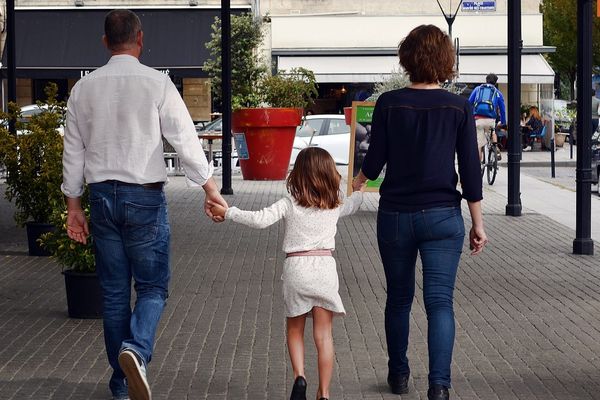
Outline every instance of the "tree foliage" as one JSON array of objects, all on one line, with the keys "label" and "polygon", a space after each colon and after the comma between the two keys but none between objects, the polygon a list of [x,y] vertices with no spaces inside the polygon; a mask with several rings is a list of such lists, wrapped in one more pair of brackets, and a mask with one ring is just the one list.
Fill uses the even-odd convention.
[{"label": "tree foliage", "polygon": [[316,80],[313,72],[303,68],[294,68],[287,72],[282,70],[276,75],[266,77],[262,79],[259,90],[260,96],[264,102],[272,107],[284,107],[305,108],[313,103],[313,99],[318,96]]},{"label": "tree foliage", "polygon": [[63,140],[58,130],[64,120],[65,104],[56,100],[58,88],[55,84],[50,84],[45,90],[48,97],[47,104],[38,102],[38,106],[42,107],[44,111],[32,117],[26,124],[20,116],[20,108],[13,103],[9,103],[9,113],[1,115],[4,121],[15,120],[19,135],[11,135],[4,124],[0,129],[0,164],[4,165],[7,173],[5,194],[7,199],[15,203],[17,210],[15,217],[16,222],[21,225],[29,221],[49,223],[51,218],[52,210],[49,203],[57,199],[62,200],[62,194],[60,190],[62,179],[62,152]]},{"label": "tree foliage", "polygon": [[[267,71],[267,67],[258,50],[264,35],[261,21],[254,20],[251,14],[231,15],[231,54],[232,76],[232,107],[235,109],[243,107],[256,107],[261,103],[257,91],[257,85],[260,79]],[[210,53],[211,58],[205,62],[203,67],[210,77],[212,85],[212,95],[219,104],[221,100],[221,71],[222,67],[221,50],[221,21],[217,16],[212,26],[211,40],[205,44]]]},{"label": "tree foliage", "polygon": [[[570,0],[544,0],[541,7],[543,13],[544,45],[556,46],[556,52],[548,54],[548,59],[554,70],[560,74],[562,80],[566,80],[570,89],[572,89],[575,82],[577,69],[577,2]],[[600,64],[600,18],[593,17],[593,21],[592,60],[596,70]],[[574,95],[573,91],[569,90],[570,99],[573,99]],[[594,0],[593,8],[595,11],[596,7]]]}]

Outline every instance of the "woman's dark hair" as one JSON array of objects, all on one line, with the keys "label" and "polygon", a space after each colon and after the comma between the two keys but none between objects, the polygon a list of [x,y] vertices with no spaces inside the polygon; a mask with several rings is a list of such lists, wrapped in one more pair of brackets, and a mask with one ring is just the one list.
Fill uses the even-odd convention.
[{"label": "woman's dark hair", "polygon": [[326,150],[315,147],[309,147],[304,149],[298,154],[293,168],[285,183],[288,191],[300,206],[310,208],[314,207],[321,209],[333,209],[341,204],[340,193],[340,186],[341,176],[337,170],[334,160]]},{"label": "woman's dark hair", "polygon": [[454,48],[449,37],[437,27],[433,25],[420,25],[412,30],[402,41],[398,48],[398,54],[401,64],[408,74],[412,82],[434,83],[446,81],[453,78],[455,74],[454,68],[455,62]]},{"label": "woman's dark hair", "polygon": [[124,49],[135,43],[138,34],[142,29],[140,18],[130,10],[120,9],[110,11],[107,15],[106,14],[104,27],[107,44],[110,50],[119,50]]}]

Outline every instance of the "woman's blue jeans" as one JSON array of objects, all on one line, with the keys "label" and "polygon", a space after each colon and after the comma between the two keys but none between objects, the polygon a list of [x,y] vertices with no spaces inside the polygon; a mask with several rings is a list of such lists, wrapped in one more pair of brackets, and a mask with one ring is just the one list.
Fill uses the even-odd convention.
[{"label": "woman's blue jeans", "polygon": [[[170,235],[165,196],[163,190],[146,188],[139,185],[130,185],[115,181],[90,184],[91,227],[95,250],[96,266],[103,292],[103,316],[105,344],[109,362],[114,371],[109,385],[114,397],[127,396],[125,376],[118,363],[118,353],[123,348],[134,350],[147,364],[151,359],[155,335],[160,318],[168,296],[169,268],[169,247]],[[137,297],[133,311],[130,305],[132,277]]]},{"label": "woman's blue jeans", "polygon": [[455,334],[455,327],[453,307],[453,292],[465,234],[464,223],[459,206],[429,209],[408,213],[379,210],[377,224],[378,243],[387,281],[387,297],[385,313],[385,324],[389,361],[389,372],[393,375],[405,375],[410,373],[407,355],[410,313],[415,291],[415,268],[417,253],[420,254],[423,270],[423,295],[428,321],[429,385],[440,384],[450,388],[451,380],[450,368]]}]

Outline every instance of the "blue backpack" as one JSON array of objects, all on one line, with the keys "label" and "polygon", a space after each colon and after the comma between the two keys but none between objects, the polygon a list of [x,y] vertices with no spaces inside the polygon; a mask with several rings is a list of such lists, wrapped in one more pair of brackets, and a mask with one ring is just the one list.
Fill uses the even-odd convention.
[{"label": "blue backpack", "polygon": [[475,99],[473,109],[473,115],[484,116],[494,119],[498,118],[497,117],[495,103],[495,99],[497,95],[497,90],[494,85],[488,84],[484,84],[479,87],[478,95]]}]

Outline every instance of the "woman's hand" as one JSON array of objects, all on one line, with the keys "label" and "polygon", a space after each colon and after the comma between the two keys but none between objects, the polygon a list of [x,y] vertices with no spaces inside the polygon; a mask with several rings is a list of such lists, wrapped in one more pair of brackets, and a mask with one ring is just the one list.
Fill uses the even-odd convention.
[{"label": "woman's hand", "polygon": [[366,177],[361,170],[356,177],[353,178],[352,183],[352,187],[353,191],[364,191],[364,187],[367,179]]},{"label": "woman's hand", "polygon": [[469,235],[470,250],[472,250],[471,255],[475,255],[480,254],[485,246],[488,242],[487,236],[484,230],[483,226],[472,226],[470,230]]}]

